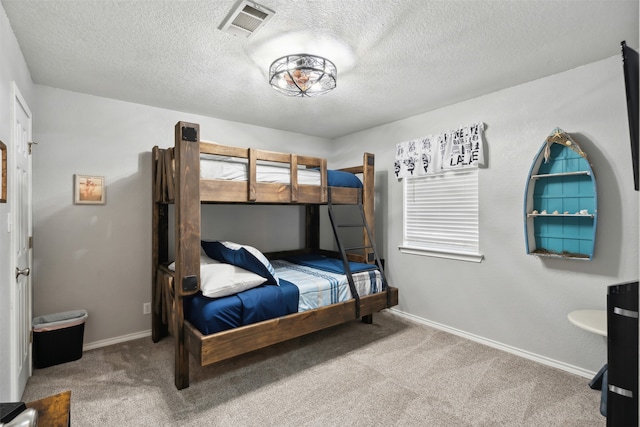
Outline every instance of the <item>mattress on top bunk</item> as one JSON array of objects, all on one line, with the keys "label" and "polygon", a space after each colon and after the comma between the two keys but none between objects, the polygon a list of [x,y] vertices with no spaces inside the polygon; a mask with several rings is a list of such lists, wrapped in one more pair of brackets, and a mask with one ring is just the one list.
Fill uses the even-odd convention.
[{"label": "mattress on top bunk", "polygon": [[[248,163],[246,159],[225,157],[213,155],[202,154],[200,158],[200,178],[237,181],[248,181]],[[265,162],[256,164],[256,182],[290,184],[290,168],[288,164],[273,162]],[[328,186],[340,187],[363,188],[362,183],[358,177],[352,173],[333,170],[327,170],[327,176]],[[298,168],[297,172],[298,178],[298,184],[321,186],[321,175],[319,169],[309,168]]]},{"label": "mattress on top bunk", "polygon": [[[342,261],[318,256],[304,256],[302,257],[271,261],[280,280],[280,285],[263,285],[232,295],[219,298],[207,298],[200,293],[184,298],[185,318],[204,335],[210,334],[237,327],[290,314],[309,310],[353,299],[347,277],[343,272]],[[351,262],[350,266],[355,286],[360,296],[368,295],[382,291],[382,281],[380,273],[374,265]]]}]

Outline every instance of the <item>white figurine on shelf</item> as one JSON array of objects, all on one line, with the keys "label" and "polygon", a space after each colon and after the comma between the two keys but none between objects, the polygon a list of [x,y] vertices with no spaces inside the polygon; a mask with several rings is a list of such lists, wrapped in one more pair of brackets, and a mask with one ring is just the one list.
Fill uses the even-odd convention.
[{"label": "white figurine on shelf", "polygon": [[544,210],[540,213],[543,215],[547,215],[547,211],[545,210]]},{"label": "white figurine on shelf", "polygon": [[553,213],[553,215],[558,215],[559,214],[558,210],[554,210]]},{"label": "white figurine on shelf", "polygon": [[535,215],[537,215],[539,212],[537,210],[533,210],[532,214]]},{"label": "white figurine on shelf", "polygon": [[582,209],[584,210],[580,210],[580,214],[583,215],[589,215],[589,213],[587,209]]}]

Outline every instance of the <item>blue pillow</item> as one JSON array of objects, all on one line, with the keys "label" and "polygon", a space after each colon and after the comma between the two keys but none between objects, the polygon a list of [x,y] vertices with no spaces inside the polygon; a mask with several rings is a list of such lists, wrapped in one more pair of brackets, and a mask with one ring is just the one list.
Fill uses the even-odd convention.
[{"label": "blue pillow", "polygon": [[253,247],[226,241],[201,241],[201,245],[205,252],[209,257],[221,262],[227,263],[247,270],[267,279],[266,284],[279,285],[279,280],[274,268],[265,256],[258,250]]},{"label": "blue pillow", "polygon": [[328,186],[337,187],[363,188],[361,180],[354,174],[348,172],[333,170],[327,170],[327,180]]}]

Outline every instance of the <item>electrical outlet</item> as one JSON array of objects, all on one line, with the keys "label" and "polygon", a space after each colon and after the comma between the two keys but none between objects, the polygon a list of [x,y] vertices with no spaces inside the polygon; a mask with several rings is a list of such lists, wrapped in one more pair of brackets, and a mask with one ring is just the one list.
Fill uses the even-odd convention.
[{"label": "electrical outlet", "polygon": [[149,302],[143,304],[143,313],[144,315],[151,314],[151,303]]}]

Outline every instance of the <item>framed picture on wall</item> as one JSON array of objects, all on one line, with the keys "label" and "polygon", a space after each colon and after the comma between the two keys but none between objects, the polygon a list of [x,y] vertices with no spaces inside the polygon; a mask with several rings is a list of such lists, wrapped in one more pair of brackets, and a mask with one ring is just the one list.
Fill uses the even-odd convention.
[{"label": "framed picture on wall", "polygon": [[76,174],[74,177],[74,204],[106,204],[106,185],[104,176],[80,175]]}]

